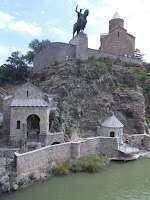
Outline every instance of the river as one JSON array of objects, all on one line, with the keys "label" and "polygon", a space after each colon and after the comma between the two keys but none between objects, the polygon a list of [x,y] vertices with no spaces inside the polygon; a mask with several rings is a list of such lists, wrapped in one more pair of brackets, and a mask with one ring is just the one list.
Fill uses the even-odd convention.
[{"label": "river", "polygon": [[123,162],[115,161],[117,162],[112,162],[105,168],[98,173],[91,174],[85,173],[77,173],[79,174],[74,173],[67,176],[56,177],[52,177],[45,181],[44,182],[36,183],[29,187],[7,194],[0,196],[0,200],[150,200],[150,159],[140,159],[135,161]]}]

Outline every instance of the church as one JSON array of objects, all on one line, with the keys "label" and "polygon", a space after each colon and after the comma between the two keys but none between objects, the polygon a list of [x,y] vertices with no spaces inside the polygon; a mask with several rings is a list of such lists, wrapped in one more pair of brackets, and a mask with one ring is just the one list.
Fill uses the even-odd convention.
[{"label": "church", "polygon": [[127,31],[124,27],[124,21],[117,11],[116,12],[109,22],[109,33],[101,33],[100,40],[101,44],[100,49],[100,51],[114,54],[121,55],[121,56],[134,57],[135,45],[135,37],[127,32]]}]

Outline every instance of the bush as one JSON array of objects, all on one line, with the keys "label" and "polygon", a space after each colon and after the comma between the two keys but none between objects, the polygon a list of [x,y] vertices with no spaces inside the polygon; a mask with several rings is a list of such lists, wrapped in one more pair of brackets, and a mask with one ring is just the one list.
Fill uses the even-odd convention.
[{"label": "bush", "polygon": [[59,110],[62,111],[63,111],[63,104],[61,100],[62,99],[59,99],[57,105]]},{"label": "bush", "polygon": [[66,164],[68,163],[62,161],[61,162],[57,162],[59,163],[53,168],[52,169],[52,174],[57,175],[66,175],[70,173],[69,167],[70,166]]},{"label": "bush", "polygon": [[125,111],[126,116],[132,118],[133,118],[133,113],[131,111],[127,110],[128,111]]},{"label": "bush", "polygon": [[40,81],[45,81],[46,79],[45,74],[43,73],[41,74],[40,75]]},{"label": "bush", "polygon": [[55,61],[52,65],[53,67],[59,65],[60,63],[61,62]]},{"label": "bush", "polygon": [[54,121],[56,119],[55,112],[51,111],[50,114],[49,119],[50,121]]},{"label": "bush", "polygon": [[78,96],[83,97],[85,96],[85,92],[83,91],[78,91],[77,94]]},{"label": "bush", "polygon": [[71,136],[71,128],[69,127],[67,127],[65,131],[65,134],[69,136],[70,138]]},{"label": "bush", "polygon": [[87,172],[91,173],[98,172],[102,167],[106,166],[109,162],[109,161],[108,157],[99,155],[98,154],[94,154],[94,155],[82,157],[80,159],[71,161],[69,160],[65,162],[62,161],[58,163],[55,167],[51,169],[51,173],[55,175],[66,175],[70,173],[71,172]]},{"label": "bush", "polygon": [[85,63],[85,61],[80,59],[77,59],[76,62],[76,64]]},{"label": "bush", "polygon": [[35,178],[35,172],[31,172],[29,175],[30,180],[34,180]]},{"label": "bush", "polygon": [[134,73],[136,77],[140,77],[149,78],[150,77],[150,73],[147,73],[141,70],[138,70],[138,71]]}]

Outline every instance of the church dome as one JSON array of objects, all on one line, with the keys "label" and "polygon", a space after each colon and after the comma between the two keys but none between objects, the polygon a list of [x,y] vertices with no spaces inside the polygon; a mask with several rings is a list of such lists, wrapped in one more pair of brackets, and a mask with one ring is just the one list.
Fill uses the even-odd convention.
[{"label": "church dome", "polygon": [[111,20],[116,19],[123,19],[119,14],[117,11],[116,12],[111,19]]},{"label": "church dome", "polygon": [[114,115],[114,113],[112,116],[107,118],[101,125],[101,126],[109,128],[123,128],[124,126]]},{"label": "church dome", "polygon": [[121,17],[117,11],[116,12],[113,16],[109,22],[109,32],[110,32],[115,28],[118,26],[120,26],[124,28],[124,21],[122,17]]}]

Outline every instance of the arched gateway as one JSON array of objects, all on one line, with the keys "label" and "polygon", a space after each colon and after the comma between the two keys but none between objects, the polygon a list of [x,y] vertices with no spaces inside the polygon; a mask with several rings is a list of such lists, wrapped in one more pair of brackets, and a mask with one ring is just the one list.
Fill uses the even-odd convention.
[{"label": "arched gateway", "polygon": [[38,115],[32,114],[33,115],[29,115],[27,118],[27,139],[30,140],[37,140],[39,139],[40,129],[40,119]]}]

